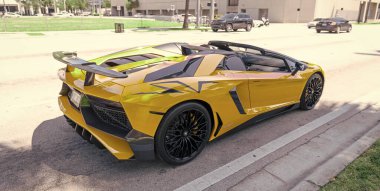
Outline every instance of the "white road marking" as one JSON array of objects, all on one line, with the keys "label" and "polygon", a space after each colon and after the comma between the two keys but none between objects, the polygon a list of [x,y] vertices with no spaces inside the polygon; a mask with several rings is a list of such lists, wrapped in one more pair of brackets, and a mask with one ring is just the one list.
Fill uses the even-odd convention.
[{"label": "white road marking", "polygon": [[369,101],[373,98],[379,98],[380,91],[378,90],[370,93],[354,101],[344,105],[316,119],[309,123],[286,134],[256,149],[206,174],[174,190],[177,191],[192,191],[203,190],[217,183],[225,178],[230,176],[242,169],[263,158],[269,154],[277,150],[325,124],[342,115],[355,107],[359,110],[363,110],[368,104],[363,103],[370,103]]}]

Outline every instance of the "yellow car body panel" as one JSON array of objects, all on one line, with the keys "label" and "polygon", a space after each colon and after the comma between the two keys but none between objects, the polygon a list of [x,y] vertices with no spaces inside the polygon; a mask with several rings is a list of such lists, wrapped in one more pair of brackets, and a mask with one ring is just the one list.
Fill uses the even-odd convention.
[{"label": "yellow car body panel", "polygon": [[[308,68],[293,75],[289,72],[273,72],[241,71],[215,69],[220,62],[224,59],[224,55],[212,54],[205,56],[193,77],[169,78],[145,82],[148,74],[174,65],[181,61],[189,60],[189,57],[170,54],[174,58],[142,70],[129,74],[127,78],[116,79],[95,74],[95,83],[91,86],[84,86],[85,72],[70,67],[66,70],[64,82],[71,88],[83,94],[93,96],[121,104],[133,129],[146,135],[154,138],[159,127],[167,112],[177,105],[185,102],[194,101],[207,105],[211,111],[213,128],[211,132],[210,141],[220,136],[255,117],[274,110],[299,103],[301,95],[307,81],[313,74],[318,73],[324,75],[322,70],[318,65],[308,64]],[[127,140],[102,131],[87,124],[80,112],[70,104],[68,96],[63,95],[58,98],[61,110],[66,116],[95,136],[117,159],[129,159],[135,155]],[[242,107],[237,109],[237,103],[231,96],[237,96]],[[128,69],[126,65],[119,68],[112,68],[112,70],[121,71]],[[101,57],[101,63],[108,59],[108,57]],[[220,124],[221,119],[223,124],[221,128],[217,129]],[[149,49],[143,53],[150,53]],[[166,93],[169,89],[173,93]]]}]

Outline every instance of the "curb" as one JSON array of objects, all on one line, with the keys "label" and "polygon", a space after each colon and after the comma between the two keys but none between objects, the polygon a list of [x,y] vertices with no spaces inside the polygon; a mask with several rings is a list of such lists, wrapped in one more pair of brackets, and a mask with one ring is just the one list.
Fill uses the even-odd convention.
[{"label": "curb", "polygon": [[324,185],[331,181],[330,180],[336,176],[348,165],[367,150],[371,146],[380,138],[380,119],[377,125],[370,130],[361,137],[351,145],[338,154],[333,157],[317,168],[313,172],[290,190],[295,191],[311,191],[318,190]]}]

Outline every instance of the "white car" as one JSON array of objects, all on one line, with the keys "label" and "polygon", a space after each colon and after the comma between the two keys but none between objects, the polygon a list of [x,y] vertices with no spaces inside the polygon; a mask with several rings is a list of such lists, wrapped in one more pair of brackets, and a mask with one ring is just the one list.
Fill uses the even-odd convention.
[{"label": "white car", "polygon": [[259,27],[264,26],[264,22],[261,20],[253,20],[253,27]]},{"label": "white car", "polygon": [[307,24],[307,26],[310,30],[310,28],[315,28],[318,22],[319,22],[323,19],[321,18],[315,18],[315,19]]},{"label": "white car", "polygon": [[[176,21],[179,22],[184,22],[184,20],[185,14],[179,14],[181,15],[176,15],[174,16]],[[188,22],[191,23],[195,23],[196,21],[196,17],[190,14],[188,14]]]},{"label": "white car", "polygon": [[61,11],[63,12],[53,14],[54,17],[58,17],[65,18],[72,17],[75,15],[66,11]]},{"label": "white car", "polygon": [[21,17],[21,15],[17,13],[12,12],[8,12],[4,14],[3,17],[6,18],[17,18]]}]

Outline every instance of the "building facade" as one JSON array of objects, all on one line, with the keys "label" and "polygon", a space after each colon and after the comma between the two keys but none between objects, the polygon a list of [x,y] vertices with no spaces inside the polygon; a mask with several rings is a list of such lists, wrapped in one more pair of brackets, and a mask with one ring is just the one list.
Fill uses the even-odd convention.
[{"label": "building facade", "polygon": [[[368,12],[368,20],[380,20],[380,0],[372,0],[370,5],[367,0],[215,0],[216,4],[215,11],[215,15],[220,16],[229,13],[245,12],[251,15],[254,19],[269,18],[273,22],[278,22],[283,23],[288,22],[292,23],[312,21],[315,18],[342,17],[351,20],[355,20],[364,21],[365,16]],[[132,14],[155,15],[164,15],[168,16],[178,14],[183,14],[185,11],[185,0],[139,0],[139,7],[133,10]],[[112,16],[124,16],[127,11],[125,8],[125,0],[111,0],[112,10]],[[201,15],[206,16],[210,15],[210,0],[201,0]],[[197,0],[190,0],[189,13],[195,15],[196,15],[196,4]]]},{"label": "building facade", "polygon": [[11,12],[16,12],[20,11],[20,7],[18,3],[14,0],[1,0],[0,3],[0,12],[6,12],[4,11]]},{"label": "building facade", "polygon": [[364,0],[239,0],[239,11],[248,13],[255,18],[267,17],[273,22],[289,22],[293,23],[302,22],[307,22],[312,20],[315,18],[342,17],[354,21],[358,20],[363,21],[367,12],[368,5],[370,7],[368,14],[369,16],[369,20],[376,20],[380,19],[379,15],[380,13],[380,0],[372,0],[372,3],[369,5],[368,0],[362,1]]}]

